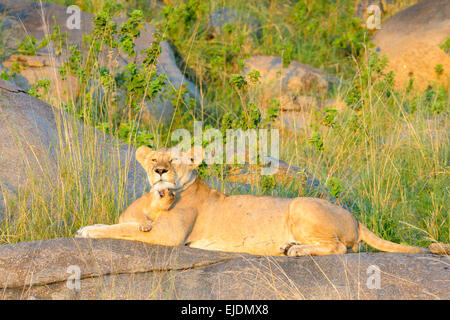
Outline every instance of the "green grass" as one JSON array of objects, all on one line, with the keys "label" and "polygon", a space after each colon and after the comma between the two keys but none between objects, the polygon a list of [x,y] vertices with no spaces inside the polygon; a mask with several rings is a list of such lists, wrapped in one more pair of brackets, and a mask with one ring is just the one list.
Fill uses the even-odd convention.
[{"label": "green grass", "polygon": [[[90,87],[70,103],[60,105],[87,123],[97,127],[125,142],[136,145],[147,144],[155,148],[165,147],[172,131],[178,128],[192,129],[193,120],[203,120],[204,129],[234,127],[248,128],[276,126],[276,121],[255,121],[254,112],[259,112],[262,120],[271,118],[263,106],[269,102],[259,100],[257,91],[248,78],[240,78],[244,59],[259,54],[281,56],[286,64],[294,60],[320,68],[343,80],[342,85],[326,93],[309,92],[321,100],[332,99],[343,102],[343,106],[330,110],[312,110],[312,125],[297,132],[281,130],[280,158],[295,166],[306,169],[327,186],[328,192],[305,186],[303,177],[293,178],[289,185],[274,185],[266,177],[254,183],[252,193],[292,197],[301,196],[336,197],[337,201],[348,206],[356,217],[383,238],[397,242],[423,246],[433,241],[449,242],[450,221],[448,192],[449,128],[448,114],[450,102],[448,88],[431,87],[424,92],[394,88],[391,74],[383,73],[385,61],[371,52],[368,34],[351,15],[355,1],[338,0],[332,5],[324,1],[190,1],[149,2],[137,0],[123,3],[129,16],[134,9],[141,9],[145,20],[157,25],[163,37],[169,39],[178,52],[177,57],[189,77],[202,92],[203,104],[196,105],[175,91],[166,94],[175,102],[176,112],[170,125],[141,120],[142,94],[136,88],[150,88],[154,83],[145,80],[140,87],[139,76],[128,78],[125,92],[134,94],[135,99],[122,102],[114,100],[114,93],[124,89],[124,85],[114,81],[112,86],[104,87],[113,71],[113,66],[99,66],[95,60],[71,61],[80,64],[74,70],[84,71],[87,78],[96,82],[94,89]],[[48,198],[39,191],[51,181],[36,177],[35,182],[19,194],[19,198],[9,203],[6,218],[0,227],[0,242],[5,243],[73,235],[80,226],[96,223],[115,223],[119,214],[129,203],[124,186],[115,185],[109,174],[113,166],[103,163],[95,151],[96,137],[85,135],[82,146],[77,146],[79,156],[75,158],[63,150],[58,161],[57,183],[51,184]],[[249,12],[260,21],[262,33],[260,40],[251,36],[246,28],[229,26],[222,34],[210,39],[208,27],[208,13],[223,7],[231,7]],[[66,5],[75,3],[96,15],[102,11],[104,1],[58,1]],[[202,167],[202,177],[213,175],[227,179],[225,167]],[[105,101],[92,101],[91,90],[106,90]],[[121,113],[117,111],[124,104],[129,112]]]}]

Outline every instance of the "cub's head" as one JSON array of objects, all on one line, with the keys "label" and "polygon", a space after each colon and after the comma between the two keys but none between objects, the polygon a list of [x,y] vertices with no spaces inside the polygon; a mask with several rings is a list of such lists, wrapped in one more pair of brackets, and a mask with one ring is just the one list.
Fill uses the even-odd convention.
[{"label": "cub's head", "polygon": [[159,190],[153,190],[149,193],[151,202],[150,207],[151,209],[156,211],[161,210],[168,210],[175,201],[176,199],[175,193],[172,190],[168,189],[163,189]]},{"label": "cub's head", "polygon": [[157,190],[170,189],[178,189],[195,179],[196,175],[195,168],[199,165],[194,162],[193,150],[186,153],[182,153],[177,148],[163,149],[154,151],[145,146],[140,146],[136,152],[136,159],[142,166],[146,170],[150,185]]}]

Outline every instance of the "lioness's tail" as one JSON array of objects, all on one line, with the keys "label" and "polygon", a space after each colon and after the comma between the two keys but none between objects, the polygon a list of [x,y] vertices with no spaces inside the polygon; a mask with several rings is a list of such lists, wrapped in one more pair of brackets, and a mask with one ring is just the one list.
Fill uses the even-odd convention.
[{"label": "lioness's tail", "polygon": [[408,253],[430,253],[430,250],[424,248],[416,247],[394,243],[380,238],[377,236],[361,223],[359,223],[359,227],[360,239],[364,241],[371,246],[379,250],[387,252]]}]

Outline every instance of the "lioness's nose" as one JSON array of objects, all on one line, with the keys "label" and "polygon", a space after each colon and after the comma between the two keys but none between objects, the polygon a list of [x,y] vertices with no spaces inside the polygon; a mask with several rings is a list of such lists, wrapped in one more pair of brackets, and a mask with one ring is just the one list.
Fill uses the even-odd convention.
[{"label": "lioness's nose", "polygon": [[164,168],[157,168],[156,167],[155,172],[161,175],[167,172],[168,172],[168,170]]}]

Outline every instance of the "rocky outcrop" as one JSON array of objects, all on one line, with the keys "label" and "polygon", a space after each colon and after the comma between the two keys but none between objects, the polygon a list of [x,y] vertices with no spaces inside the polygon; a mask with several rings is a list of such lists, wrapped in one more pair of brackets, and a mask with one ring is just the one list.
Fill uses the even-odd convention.
[{"label": "rocky outcrop", "polygon": [[[410,79],[414,79],[414,85],[419,89],[424,89],[431,83],[435,82],[448,86],[450,73],[450,56],[440,47],[450,36],[450,0],[424,0],[394,15],[383,23],[381,29],[373,36],[373,41],[382,55],[386,55],[389,60],[389,70],[395,71],[396,77],[396,85],[399,87],[408,86]],[[436,65],[441,65],[443,72],[436,72]]]},{"label": "rocky outcrop", "polygon": [[450,299],[448,284],[450,277],[448,257],[443,256],[379,253],[366,253],[295,258],[285,257],[271,257],[200,250],[187,247],[164,247],[129,241],[101,239],[66,239],[62,238],[0,246],[0,298],[7,299]]},{"label": "rocky outcrop", "polygon": [[287,67],[283,67],[283,63],[281,57],[269,56],[255,56],[245,61],[244,73],[248,74],[253,71],[257,70],[260,74],[260,84],[257,89],[265,106],[268,102],[275,98],[280,104],[281,118],[283,124],[287,127],[294,130],[302,128],[307,124],[310,119],[310,112],[315,107],[317,108],[321,106],[321,102],[313,96],[325,92],[334,85],[338,83],[338,79],[331,76],[320,70],[293,60]]},{"label": "rocky outcrop", "polygon": [[[300,178],[304,180],[304,185],[307,187],[316,187],[320,186],[320,181],[307,171],[281,160],[267,156],[263,158],[267,167],[273,162],[279,163],[277,172],[273,175],[275,183],[286,188],[292,183],[293,179]],[[258,166],[244,165],[240,167],[232,168],[227,178],[227,181],[249,185],[252,185],[261,181],[261,168]]]},{"label": "rocky outcrop", "polygon": [[69,74],[63,82],[59,73],[59,68],[63,63],[62,58],[51,54],[41,52],[34,56],[24,55],[11,55],[3,64],[6,68],[11,69],[16,64],[21,68],[20,72],[13,80],[22,90],[27,91],[31,88],[32,85],[43,79],[51,81],[48,89],[52,94],[45,98],[51,104],[56,105],[61,101],[67,103],[71,98],[75,98],[78,92],[78,83],[76,78]]},{"label": "rocky outcrop", "polygon": [[120,143],[113,139],[71,117],[65,112],[29,95],[13,84],[0,79],[0,120],[2,124],[0,128],[0,215],[3,210],[5,201],[4,197],[14,196],[23,187],[42,184],[42,192],[48,192],[51,186],[61,179],[65,172],[74,172],[78,175],[89,171],[86,166],[94,170],[96,166],[101,166],[105,175],[118,186],[125,185],[130,199],[135,195],[141,195],[147,185],[145,172],[135,160],[133,147]]},{"label": "rocky outcrop", "polygon": [[227,25],[233,26],[245,31],[250,35],[258,39],[262,37],[262,32],[261,23],[249,13],[229,8],[223,8],[214,11],[210,14],[210,18],[208,24],[208,29],[211,36],[216,36],[224,32],[224,27]]},{"label": "rocky outcrop", "polygon": [[[83,36],[91,32],[93,25],[93,15],[80,11],[80,29],[67,29],[67,20],[70,15],[67,11],[67,7],[51,3],[41,3],[22,0],[1,0],[0,13],[7,16],[9,26],[14,29],[15,37],[7,44],[12,48],[17,48],[18,42],[27,35],[33,36],[40,41],[48,34],[52,33],[52,26],[57,25],[61,26],[61,33],[67,32],[68,36],[67,40],[68,46],[77,45],[81,48]],[[39,65],[34,65],[20,73],[27,79],[28,83],[23,84],[22,89],[27,90],[27,86],[35,82],[40,73],[40,79],[46,78],[51,81],[51,90],[53,95],[57,95],[60,101],[66,102],[69,97],[76,97],[76,84],[71,81],[61,81],[61,77],[57,71],[64,58],[45,48],[39,50],[37,58],[25,58],[29,60],[40,60]],[[161,52],[157,66],[158,72],[166,74],[170,86],[177,89],[184,85],[192,97],[199,99],[200,95],[195,85],[185,78],[183,73],[177,66],[174,54],[167,41],[161,41]],[[137,53],[136,62],[141,63],[144,57],[141,51],[149,46],[154,39],[155,27],[149,24],[145,24],[140,36],[136,41],[135,48]],[[149,114],[158,119],[170,119],[173,112],[173,106],[169,103],[165,103],[161,97],[157,97],[153,103],[149,102]],[[127,65],[129,58],[122,52],[116,62],[121,66]],[[118,17],[116,21],[119,25],[126,20]],[[6,62],[7,67],[12,65],[11,59]]]},{"label": "rocky outcrop", "polygon": [[317,90],[321,91],[326,90],[329,86],[331,81],[336,80],[320,70],[293,60],[287,67],[283,67],[282,59],[280,57],[270,56],[255,56],[246,60],[244,70],[247,73],[257,69],[260,73],[261,77],[260,79],[263,84],[277,85],[280,91],[290,90],[296,93],[305,92],[311,90]]}]

